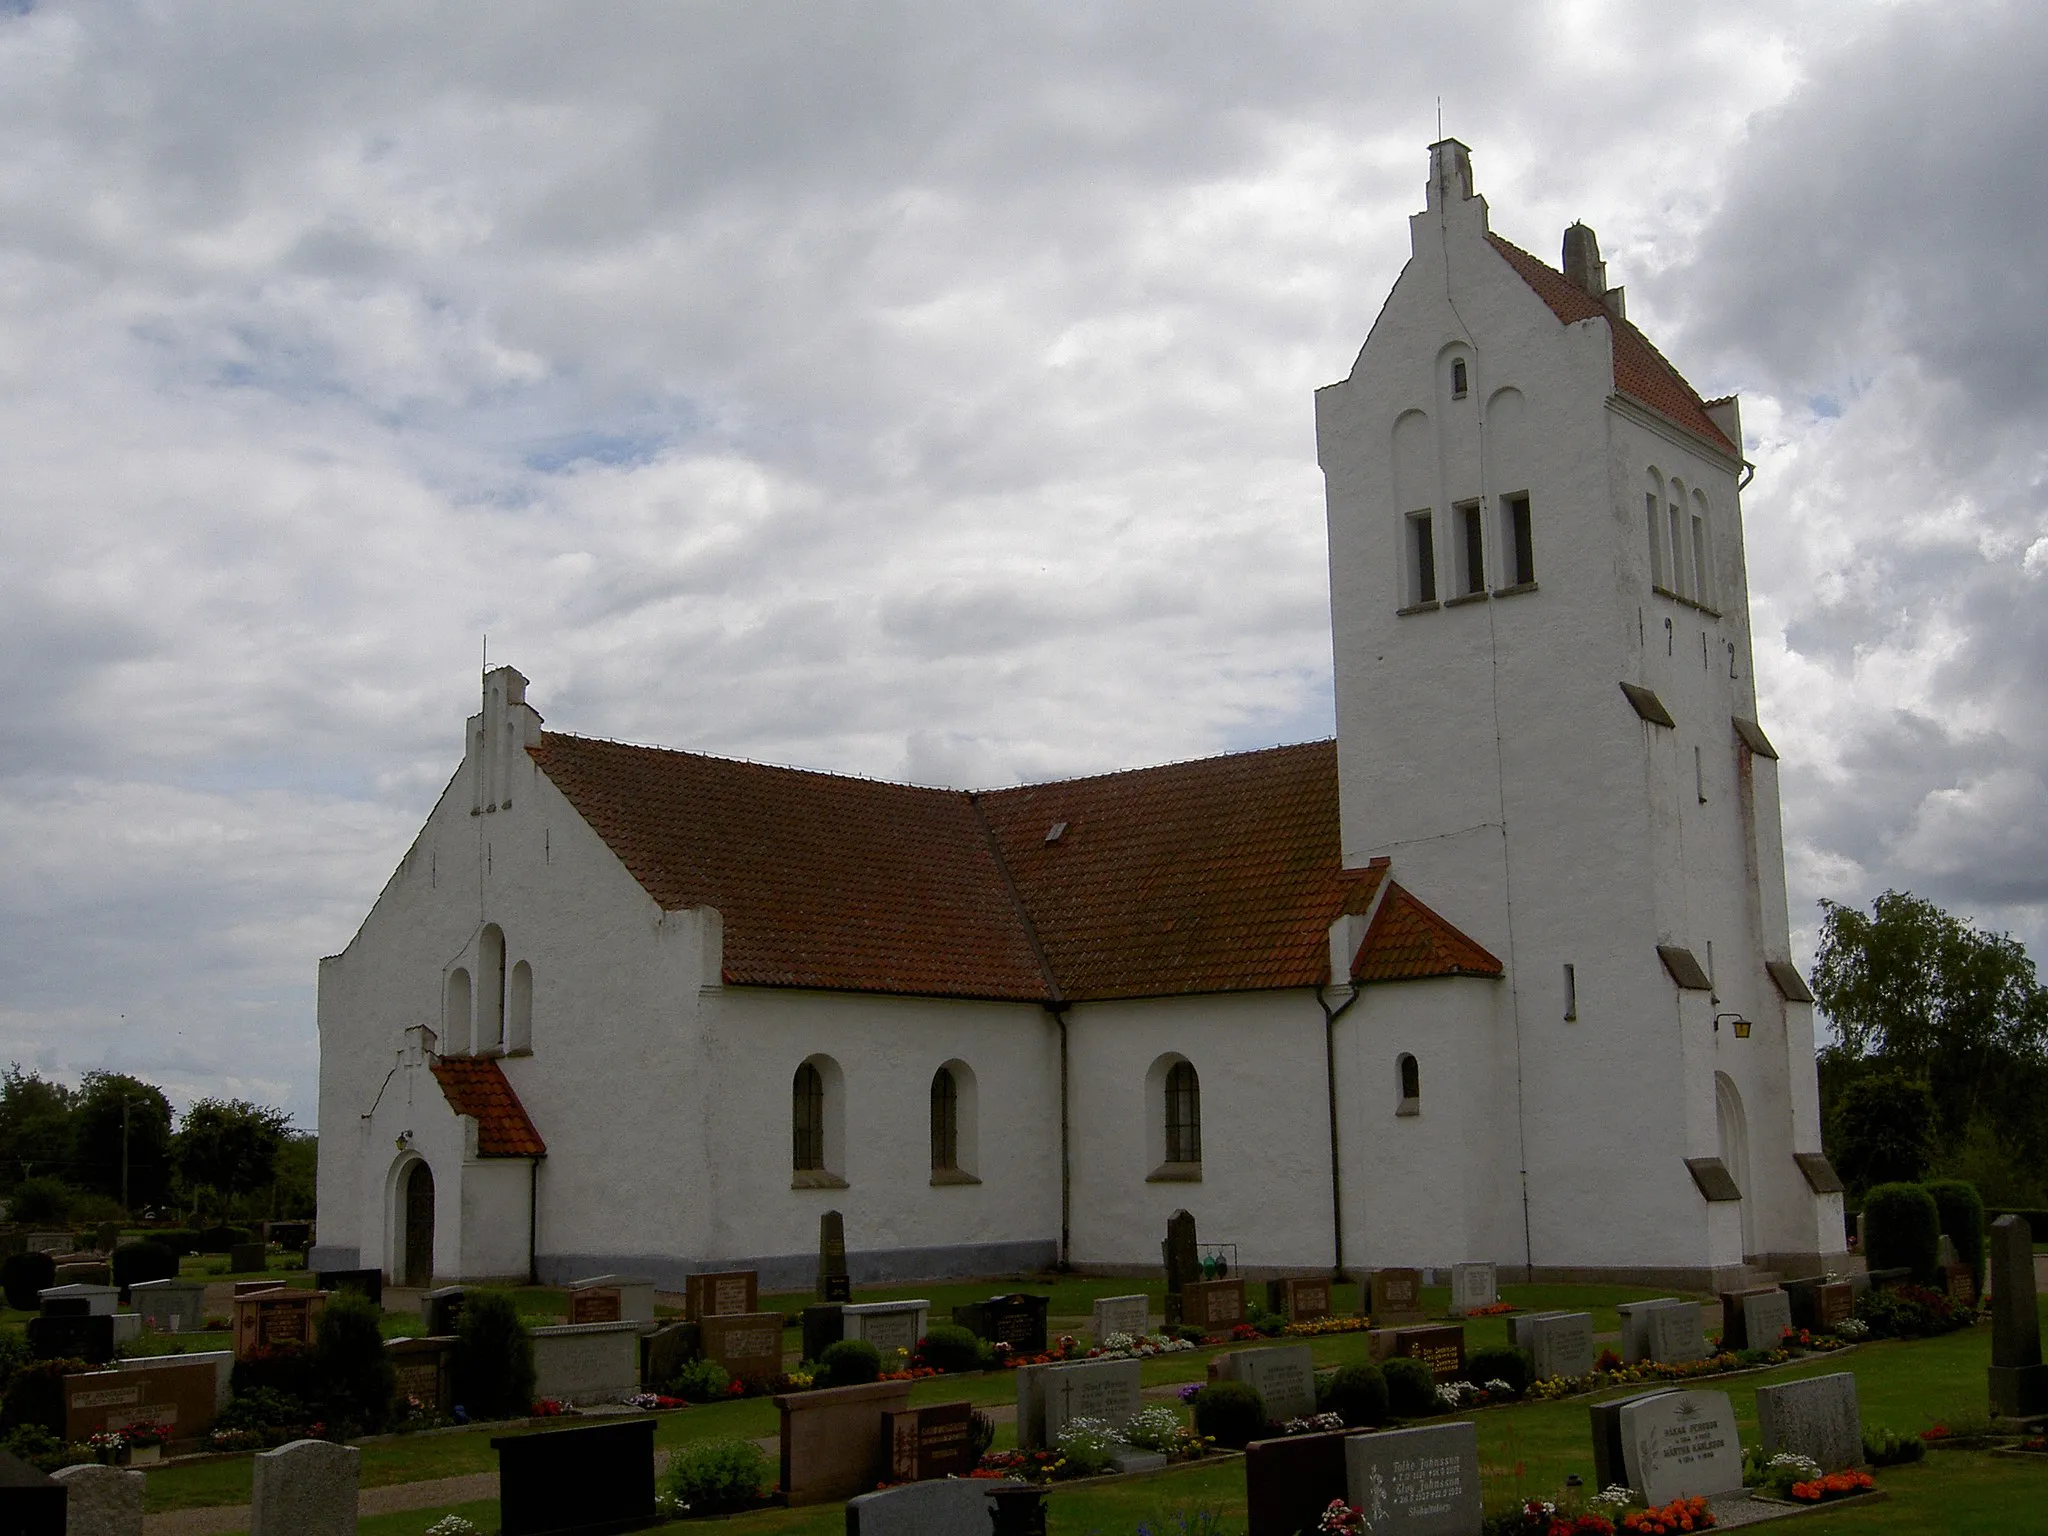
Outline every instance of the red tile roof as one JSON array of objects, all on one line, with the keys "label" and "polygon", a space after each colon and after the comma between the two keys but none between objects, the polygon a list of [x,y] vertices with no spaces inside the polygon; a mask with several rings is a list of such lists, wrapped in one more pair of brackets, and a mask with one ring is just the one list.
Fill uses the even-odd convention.
[{"label": "red tile roof", "polygon": [[1489,233],[1488,242],[1565,324],[1599,316],[1608,319],[1611,331],[1614,379],[1617,391],[1726,453],[1740,459],[1740,450],[1713,421],[1696,391],[1631,322],[1610,316],[1602,302],[1582,291],[1560,273],[1498,235]]},{"label": "red tile roof", "polygon": [[1362,984],[1450,976],[1500,977],[1504,972],[1501,962],[1398,884],[1391,884],[1363,939],[1352,967],[1354,979]]},{"label": "red tile roof", "polygon": [[[549,733],[531,751],[535,760],[653,898],[667,910],[706,904],[723,915],[727,983],[1048,1002],[1310,986],[1328,979],[1328,926],[1341,912],[1365,912],[1385,870],[1341,868],[1335,743],[1326,741],[980,794],[903,786]],[[1452,937],[1441,946],[1467,968],[1414,974],[1498,974],[1498,963],[1429,914]]]},{"label": "red tile roof", "polygon": [[431,1068],[452,1111],[474,1118],[478,1123],[478,1155],[486,1157],[545,1157],[547,1148],[497,1061],[491,1058],[448,1057],[437,1060]]}]

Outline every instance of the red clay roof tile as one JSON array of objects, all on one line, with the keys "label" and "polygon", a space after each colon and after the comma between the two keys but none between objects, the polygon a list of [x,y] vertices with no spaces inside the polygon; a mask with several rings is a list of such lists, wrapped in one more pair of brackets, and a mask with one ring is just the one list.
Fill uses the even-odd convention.
[{"label": "red clay roof tile", "polygon": [[1582,291],[1560,273],[1497,234],[1488,234],[1489,243],[1565,324],[1599,316],[1609,320],[1616,390],[1729,455],[1740,458],[1740,450],[1710,418],[1698,393],[1631,322],[1611,317],[1601,302]]},{"label": "red clay roof tile", "polygon": [[1360,983],[1399,981],[1451,976],[1499,977],[1504,973],[1501,962],[1398,884],[1392,883],[1375,914],[1353,964],[1353,978]]},{"label": "red clay roof tile", "polygon": [[486,1157],[545,1157],[547,1148],[517,1095],[494,1058],[447,1057],[437,1060],[431,1068],[453,1112],[478,1120],[478,1155]]}]

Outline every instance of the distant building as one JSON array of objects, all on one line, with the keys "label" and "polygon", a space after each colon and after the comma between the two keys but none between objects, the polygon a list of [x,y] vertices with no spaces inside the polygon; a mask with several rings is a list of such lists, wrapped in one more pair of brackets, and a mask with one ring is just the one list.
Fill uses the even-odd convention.
[{"label": "distant building", "polygon": [[1156,1268],[1165,1217],[1183,1206],[1250,1271],[1494,1260],[1513,1273],[1693,1286],[1816,1269],[1845,1249],[1839,1185],[1820,1153],[1810,994],[1790,962],[1775,753],[1756,719],[1739,492],[1744,472],[1736,401],[1705,402],[1626,319],[1587,228],[1566,231],[1563,274],[1491,234],[1463,144],[1433,145],[1426,209],[1411,220],[1413,252],[1348,379],[1318,392],[1318,447],[1328,489],[1338,740],[977,794],[894,785],[547,732],[510,667],[488,673],[461,767],[348,950],[321,963],[320,1262],[383,1268],[397,1283],[640,1270],[673,1287],[691,1270],[757,1266],[769,1288],[810,1280],[821,1211],[842,1210],[855,1279],[932,1278],[1068,1262],[1102,1270]]}]

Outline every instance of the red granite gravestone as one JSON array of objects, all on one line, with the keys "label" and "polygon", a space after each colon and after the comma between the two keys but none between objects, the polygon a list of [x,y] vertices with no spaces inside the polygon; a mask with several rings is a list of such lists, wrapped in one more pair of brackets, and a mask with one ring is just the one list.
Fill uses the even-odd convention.
[{"label": "red granite gravestone", "polygon": [[883,1413],[883,1442],[891,1480],[905,1482],[969,1475],[979,1458],[973,1446],[973,1404],[963,1401]]},{"label": "red granite gravestone", "polygon": [[1411,1321],[1420,1321],[1424,1315],[1420,1293],[1422,1288],[1420,1271],[1412,1268],[1377,1269],[1371,1273],[1369,1288],[1369,1311],[1373,1321],[1383,1327],[1402,1326]]},{"label": "red granite gravestone", "polygon": [[1215,1281],[1197,1281],[1183,1287],[1180,1294],[1182,1323],[1210,1332],[1225,1331],[1246,1320],[1244,1281],[1237,1279]]},{"label": "red granite gravestone", "polygon": [[782,1373],[783,1365],[783,1314],[774,1312],[707,1316],[698,1323],[704,1357],[717,1363],[735,1378],[757,1382],[771,1381]]},{"label": "red granite gravestone", "polygon": [[1294,1322],[1315,1321],[1329,1316],[1332,1312],[1330,1283],[1326,1278],[1283,1278],[1268,1282],[1268,1309]]},{"label": "red granite gravestone", "polygon": [[616,1287],[588,1287],[569,1291],[570,1308],[569,1321],[571,1325],[621,1321],[623,1314],[623,1302],[621,1292]]},{"label": "red granite gravestone", "polygon": [[1430,1369],[1433,1379],[1439,1382],[1461,1379],[1464,1372],[1464,1331],[1462,1325],[1448,1324],[1377,1330],[1370,1335],[1369,1347],[1375,1361],[1401,1357],[1418,1359]]},{"label": "red granite gravestone", "polygon": [[758,1308],[758,1276],[756,1271],[744,1271],[692,1274],[686,1278],[684,1315],[687,1320],[700,1320],[706,1317],[755,1313]]}]

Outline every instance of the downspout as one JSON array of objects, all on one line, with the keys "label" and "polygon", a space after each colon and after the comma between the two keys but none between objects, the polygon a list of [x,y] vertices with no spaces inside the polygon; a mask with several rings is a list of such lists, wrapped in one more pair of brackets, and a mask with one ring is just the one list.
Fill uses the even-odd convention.
[{"label": "downspout", "polygon": [[529,1286],[538,1286],[537,1263],[537,1185],[539,1158],[529,1159],[530,1180],[529,1195],[529,1264],[527,1282]]},{"label": "downspout", "polygon": [[1047,1004],[1059,1028],[1060,1160],[1060,1184],[1061,1212],[1058,1268],[1064,1272],[1071,1268],[1070,1241],[1071,1187],[1069,1100],[1069,1040],[1066,1014],[1070,1005],[1063,1002]]},{"label": "downspout", "polygon": [[1337,1093],[1334,1030],[1335,1022],[1359,1000],[1360,989],[1353,984],[1345,1001],[1333,1011],[1326,999],[1327,984],[1319,984],[1314,996],[1325,1017],[1326,1079],[1332,1210],[1333,1250],[1333,1282],[1342,1282],[1344,1278],[1343,1255],[1344,1250],[1342,1209],[1338,1098]]}]

